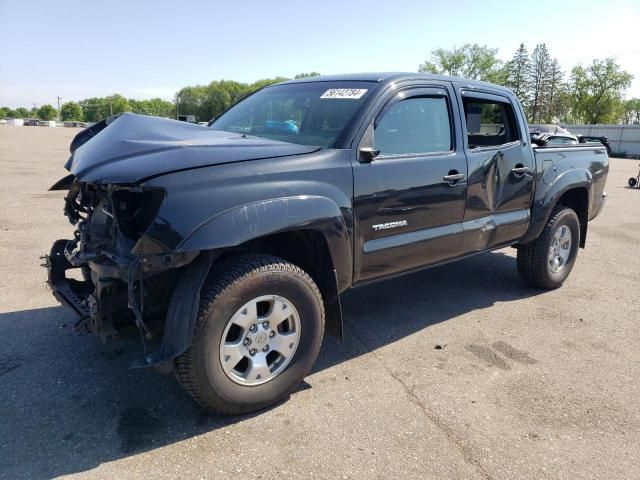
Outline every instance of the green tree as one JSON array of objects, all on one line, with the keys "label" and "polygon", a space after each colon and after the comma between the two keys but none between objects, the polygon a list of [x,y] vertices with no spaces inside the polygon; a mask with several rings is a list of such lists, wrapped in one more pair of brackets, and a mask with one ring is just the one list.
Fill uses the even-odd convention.
[{"label": "green tree", "polygon": [[17,119],[18,118],[27,118],[31,116],[34,116],[31,111],[23,107],[18,107],[15,111]]},{"label": "green tree", "polygon": [[174,118],[175,114],[175,107],[173,103],[159,98],[152,98],[154,99],[142,100],[129,99],[128,102],[132,112],[140,114],[164,117],[170,118]]},{"label": "green tree", "polygon": [[437,74],[443,74],[453,76],[459,76],[471,79],[496,82],[505,81],[505,74],[502,63],[497,57],[498,49],[489,48],[485,45],[473,44],[466,44],[461,47],[448,50],[441,48],[436,49],[431,52],[431,57],[419,66],[419,71]]},{"label": "green tree", "polygon": [[17,111],[8,107],[3,107],[3,108],[5,112],[3,116],[9,118],[20,118],[20,117]]},{"label": "green tree", "polygon": [[50,120],[54,120],[57,116],[57,110],[52,106],[47,104],[42,106],[37,110],[37,116],[41,119],[46,121]]},{"label": "green tree", "polygon": [[131,106],[126,98],[119,94],[114,94],[105,98],[105,102],[109,104],[109,109],[110,115],[114,115],[125,112],[131,112],[132,110]]},{"label": "green tree", "polygon": [[235,103],[246,95],[248,88],[246,84],[233,81],[223,80],[211,82],[207,87],[206,92],[206,98],[204,102],[203,107],[200,111],[199,121],[208,121],[218,116],[231,105]]},{"label": "green tree", "polygon": [[83,112],[83,120],[86,122],[97,122],[116,114],[132,111],[132,107],[126,98],[119,94],[114,94],[107,97],[95,97],[83,100],[79,102]]},{"label": "green tree", "polygon": [[109,115],[109,106],[105,104],[104,99],[96,97],[85,99],[78,102],[81,107],[83,115],[82,119],[86,122],[97,122],[105,118]]},{"label": "green tree", "polygon": [[181,115],[195,115],[198,121],[208,121],[217,117],[225,110],[249,94],[259,89],[269,85],[289,79],[282,77],[277,77],[270,79],[262,79],[250,84],[226,80],[212,81],[209,85],[205,86],[198,85],[185,87],[178,91],[176,95],[177,109]]},{"label": "green tree", "polygon": [[466,56],[464,51],[464,47],[460,48],[455,47],[451,50],[447,50],[440,48],[431,51],[430,60],[425,60],[425,62],[419,66],[419,72],[438,74],[443,74],[451,76],[462,76],[464,67],[466,60]]},{"label": "green tree", "polygon": [[301,79],[313,77],[317,76],[321,76],[321,74],[317,72],[313,71],[314,72],[304,73],[300,73],[294,76],[294,79]]},{"label": "green tree", "polygon": [[572,69],[569,84],[569,89],[571,93],[573,110],[575,115],[579,120],[589,124],[617,122],[624,110],[622,99],[626,89],[630,87],[633,77],[630,73],[624,71],[611,57],[603,60],[595,59],[587,68],[579,65]]},{"label": "green tree", "polygon": [[548,93],[551,76],[552,60],[548,49],[544,43],[536,45],[531,57],[530,68],[531,102],[529,112],[529,116],[531,123],[540,123],[548,101]]},{"label": "green tree", "polygon": [[530,99],[530,80],[529,76],[530,70],[530,61],[528,51],[524,43],[521,43],[511,60],[507,63],[505,67],[507,75],[505,86],[511,88],[524,107],[528,107]]},{"label": "green tree", "polygon": [[273,78],[261,79],[256,81],[249,85],[244,95],[251,93],[267,86],[289,80],[289,78],[283,77],[275,77]]},{"label": "green tree", "polygon": [[622,119],[624,123],[629,124],[640,124],[640,98],[633,98],[628,100],[624,101],[623,106],[623,115]]},{"label": "green tree", "polygon": [[178,91],[176,95],[176,106],[177,112],[181,115],[194,115],[200,118],[201,110],[202,109],[207,97],[207,87],[200,85],[194,86],[187,86]]},{"label": "green tree", "polygon": [[66,102],[61,106],[60,111],[60,116],[62,121],[80,121],[83,119],[83,115],[82,110],[79,104],[74,102]]},{"label": "green tree", "polygon": [[563,73],[560,67],[558,60],[554,59],[551,63],[549,74],[549,80],[544,93],[545,94],[544,111],[542,117],[542,121],[546,123],[553,123],[559,121],[559,117],[564,113],[563,110],[568,106],[559,101],[562,96],[565,86],[563,82]]}]

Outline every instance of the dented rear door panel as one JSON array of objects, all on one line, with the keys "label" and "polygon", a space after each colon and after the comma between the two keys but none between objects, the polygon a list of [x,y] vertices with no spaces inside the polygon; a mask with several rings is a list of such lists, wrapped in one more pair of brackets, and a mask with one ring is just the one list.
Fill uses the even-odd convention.
[{"label": "dented rear door panel", "polygon": [[513,111],[517,139],[498,146],[476,147],[465,141],[465,148],[469,172],[467,194],[463,224],[464,250],[468,253],[487,249],[512,242],[525,234],[529,225],[531,204],[534,192],[536,166],[534,156],[528,138],[526,126],[523,122],[518,104],[514,99],[491,92],[471,91],[459,85],[457,90],[461,106],[462,123],[465,140],[468,134],[464,109],[462,108],[463,98],[468,98],[500,102],[510,105]]}]

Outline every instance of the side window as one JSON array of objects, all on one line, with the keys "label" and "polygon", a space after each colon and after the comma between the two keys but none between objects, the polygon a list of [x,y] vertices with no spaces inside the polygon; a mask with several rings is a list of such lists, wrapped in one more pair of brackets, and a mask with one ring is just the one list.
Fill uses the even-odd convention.
[{"label": "side window", "polygon": [[450,120],[446,97],[412,97],[394,103],[384,112],[382,118],[377,121],[374,130],[374,148],[379,151],[382,156],[425,153],[446,152],[452,150]]},{"label": "side window", "polygon": [[497,146],[519,140],[518,131],[513,110],[510,103],[490,100],[470,98],[463,98],[469,148],[473,148]]}]

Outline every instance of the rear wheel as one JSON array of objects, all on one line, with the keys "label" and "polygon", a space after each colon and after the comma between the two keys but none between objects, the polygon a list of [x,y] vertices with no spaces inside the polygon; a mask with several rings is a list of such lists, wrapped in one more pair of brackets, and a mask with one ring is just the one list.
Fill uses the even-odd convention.
[{"label": "rear wheel", "polygon": [[519,273],[528,284],[539,288],[552,289],[561,286],[571,272],[576,259],[580,241],[580,226],[578,217],[572,209],[560,205],[555,207],[541,235],[534,242],[518,247],[517,263]]},{"label": "rear wheel", "polygon": [[633,177],[630,177],[628,180],[628,184],[630,187],[634,187],[637,183],[637,179]]},{"label": "rear wheel", "polygon": [[232,257],[215,265],[202,291],[200,306],[191,347],[176,360],[176,370],[179,381],[191,396],[204,408],[224,413],[241,414],[266,407],[287,396],[310,370],[319,350],[324,329],[324,312],[321,294],[313,281],[301,268],[276,257],[260,255]]}]

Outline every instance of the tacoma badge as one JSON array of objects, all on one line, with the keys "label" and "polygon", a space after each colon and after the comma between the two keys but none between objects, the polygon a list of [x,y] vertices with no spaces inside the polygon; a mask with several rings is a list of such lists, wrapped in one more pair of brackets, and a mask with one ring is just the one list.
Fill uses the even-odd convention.
[{"label": "tacoma badge", "polygon": [[401,220],[399,221],[388,222],[386,223],[373,225],[372,228],[376,231],[384,230],[389,229],[407,226],[408,224],[406,220]]}]

